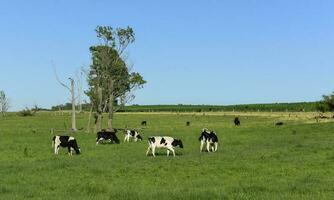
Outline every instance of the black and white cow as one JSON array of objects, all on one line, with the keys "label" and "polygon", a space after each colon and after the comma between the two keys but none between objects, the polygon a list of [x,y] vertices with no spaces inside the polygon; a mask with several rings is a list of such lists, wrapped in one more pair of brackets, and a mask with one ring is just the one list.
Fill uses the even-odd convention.
[{"label": "black and white cow", "polygon": [[77,144],[77,142],[75,138],[70,136],[54,136],[52,142],[53,140],[54,152],[57,156],[58,155],[60,147],[67,148],[68,148],[68,153],[69,155],[73,155],[73,151],[75,151],[77,155],[81,153],[80,148]]},{"label": "black and white cow", "polygon": [[238,117],[237,116],[234,120],[235,127],[236,126],[240,126],[240,121]]},{"label": "black and white cow", "polygon": [[[206,147],[208,152],[210,152],[210,150],[212,150],[212,152],[216,152],[218,148],[218,139],[217,134],[213,131],[208,131],[208,129],[204,128],[202,131],[201,136],[200,134],[199,141],[201,142],[200,147],[200,151],[201,153],[205,143],[206,143]],[[210,148],[211,146],[211,149]]]},{"label": "black and white cow", "polygon": [[133,137],[133,139],[136,143],[138,140],[142,141],[142,138],[138,131],[134,130],[126,130],[125,135],[124,142],[129,142],[131,137],[132,139]]},{"label": "black and white cow", "polygon": [[168,157],[171,150],[175,158],[175,152],[174,148],[178,146],[181,148],[183,148],[183,144],[181,140],[166,136],[153,136],[155,137],[150,137],[148,140],[149,145],[147,150],[146,155],[148,155],[151,149],[152,153],[152,154],[155,158],[155,149],[158,148],[166,148],[167,150],[167,155]]},{"label": "black and white cow", "polygon": [[96,145],[100,144],[100,142],[104,141],[108,141],[110,143],[114,143],[119,144],[120,142],[116,135],[117,131],[117,129],[113,130],[115,131],[111,131],[103,130],[97,133],[96,144]]},{"label": "black and white cow", "polygon": [[278,122],[274,125],[278,126],[282,126],[284,123],[282,122]]}]

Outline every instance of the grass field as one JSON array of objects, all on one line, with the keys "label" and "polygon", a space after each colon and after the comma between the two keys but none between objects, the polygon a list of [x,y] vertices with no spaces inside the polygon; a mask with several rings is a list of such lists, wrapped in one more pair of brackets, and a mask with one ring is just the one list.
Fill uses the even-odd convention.
[{"label": "grass field", "polygon": [[[217,113],[213,115],[205,114],[146,114],[126,113],[116,114],[114,127],[138,127],[142,120],[148,120],[148,127],[142,131],[144,142],[114,145],[95,145],[95,134],[80,132],[75,134],[82,151],[82,155],[69,157],[65,149],[60,150],[60,155],[55,156],[51,147],[51,135],[49,131],[50,127],[62,128],[65,122],[70,122],[70,116],[56,116],[52,113],[40,113],[33,117],[20,117],[13,115],[0,119],[0,199],[160,199],[315,199],[334,199],[334,123],[329,121],[325,123],[313,123],[308,118],[296,117],[292,120],[280,114],[268,116],[245,115],[240,117],[242,126],[237,128],[232,124],[233,114],[225,115]],[[166,150],[159,150],[156,158],[145,156],[147,145],[147,137],[153,135],[168,135],[182,139],[185,149],[176,149],[177,157],[165,157]],[[217,153],[200,153],[198,138],[203,126],[217,131],[220,141]],[[87,114],[81,114],[78,118],[78,127],[85,127],[87,122]],[[286,125],[276,128],[273,123],[282,119]],[[192,122],[190,127],[185,126],[186,121]],[[125,135],[118,134],[122,141]]]}]

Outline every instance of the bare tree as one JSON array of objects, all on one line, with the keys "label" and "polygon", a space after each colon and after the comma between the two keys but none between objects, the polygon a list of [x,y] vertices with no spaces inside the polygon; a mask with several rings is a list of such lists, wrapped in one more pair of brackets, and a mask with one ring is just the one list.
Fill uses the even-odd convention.
[{"label": "bare tree", "polygon": [[76,99],[75,94],[75,82],[73,78],[69,78],[70,82],[70,86],[69,86],[65,84],[61,81],[60,80],[56,72],[56,71],[55,67],[54,70],[55,76],[59,84],[61,85],[69,91],[71,95],[72,111],[72,131],[77,131],[76,124],[76,112],[75,103]]},{"label": "bare tree", "polygon": [[4,91],[0,91],[0,112],[1,116],[5,116],[5,115],[8,110],[10,106],[9,105],[9,100],[6,96]]}]

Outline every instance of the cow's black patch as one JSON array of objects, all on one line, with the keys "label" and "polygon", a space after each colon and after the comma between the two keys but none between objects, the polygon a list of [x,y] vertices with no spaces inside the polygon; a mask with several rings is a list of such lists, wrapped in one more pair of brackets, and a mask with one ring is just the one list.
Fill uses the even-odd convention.
[{"label": "cow's black patch", "polygon": [[181,140],[178,139],[174,139],[172,143],[172,146],[177,147],[175,146],[180,146],[178,147],[183,148],[183,144]]},{"label": "cow's black patch", "polygon": [[162,144],[166,143],[166,141],[163,137],[160,142],[160,144]]},{"label": "cow's black patch", "polygon": [[201,136],[200,134],[199,141],[205,140],[203,141],[205,141],[209,138],[209,134],[205,129],[203,132],[202,130]]},{"label": "cow's black patch", "polygon": [[156,138],[152,137],[148,139],[150,143],[155,143],[155,139]]},{"label": "cow's black patch", "polygon": [[136,137],[138,140],[143,140],[143,138],[138,134]]},{"label": "cow's black patch", "polygon": [[135,130],[131,130],[130,133],[131,136],[134,137],[136,133],[136,131]]},{"label": "cow's black patch", "polygon": [[237,116],[234,120],[235,127],[236,126],[240,126],[240,121],[238,117]]}]

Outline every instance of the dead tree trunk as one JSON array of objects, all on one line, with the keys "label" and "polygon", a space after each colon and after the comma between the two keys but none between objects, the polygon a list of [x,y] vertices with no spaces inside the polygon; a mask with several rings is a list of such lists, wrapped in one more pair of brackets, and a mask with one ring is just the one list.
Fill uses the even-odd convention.
[{"label": "dead tree trunk", "polygon": [[77,131],[76,124],[76,119],[75,104],[75,99],[74,84],[74,80],[70,78],[71,84],[71,92],[72,108],[72,131]]},{"label": "dead tree trunk", "polygon": [[101,131],[102,127],[102,101],[103,103],[102,96],[103,98],[102,93],[102,89],[99,85],[98,88],[98,102],[99,100],[98,106],[98,110],[97,114],[98,116],[96,125],[97,127],[97,131]]},{"label": "dead tree trunk", "polygon": [[92,130],[90,128],[91,122],[91,118],[93,109],[93,105],[91,105],[90,112],[89,113],[88,122],[86,130],[86,133],[88,133]]},{"label": "dead tree trunk", "polygon": [[113,109],[114,100],[114,98],[115,100],[113,91],[114,87],[114,80],[110,79],[109,86],[109,111],[108,124],[108,128],[109,130],[113,130],[113,115],[114,107]]}]

